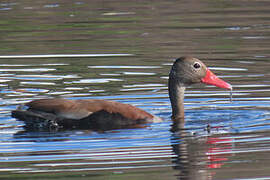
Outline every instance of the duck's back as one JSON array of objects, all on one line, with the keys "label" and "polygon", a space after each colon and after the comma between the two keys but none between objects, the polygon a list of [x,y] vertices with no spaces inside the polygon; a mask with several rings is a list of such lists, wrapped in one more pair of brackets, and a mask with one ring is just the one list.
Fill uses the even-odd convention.
[{"label": "duck's back", "polygon": [[134,106],[113,101],[99,100],[94,99],[88,100],[78,100],[56,99],[41,99],[39,100],[35,100],[25,104],[29,108],[26,110],[22,110],[18,109],[12,112],[12,116],[20,120],[24,121],[27,127],[33,129],[40,127],[47,129],[56,128],[54,127],[67,129],[73,128],[94,129],[98,129],[102,130],[124,128],[135,125],[153,121],[160,121],[161,119],[154,116]]}]

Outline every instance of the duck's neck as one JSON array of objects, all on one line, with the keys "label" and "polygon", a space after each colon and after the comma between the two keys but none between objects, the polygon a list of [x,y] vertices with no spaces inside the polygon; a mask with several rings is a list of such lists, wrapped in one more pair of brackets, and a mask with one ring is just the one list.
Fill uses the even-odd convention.
[{"label": "duck's neck", "polygon": [[171,102],[172,112],[172,119],[180,121],[184,121],[184,100],[185,86],[178,82],[173,77],[169,77],[168,87],[169,89],[169,97]]}]

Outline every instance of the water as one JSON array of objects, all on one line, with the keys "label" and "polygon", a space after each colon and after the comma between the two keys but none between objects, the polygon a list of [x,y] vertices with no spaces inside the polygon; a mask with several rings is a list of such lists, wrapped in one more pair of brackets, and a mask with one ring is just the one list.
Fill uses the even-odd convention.
[{"label": "water", "polygon": [[[0,69],[0,154],[0,179],[141,179],[270,179],[270,161],[268,157],[270,146],[270,120],[269,41],[269,1],[197,1],[186,2],[166,1],[95,1],[52,2],[36,1],[0,3],[1,20]],[[72,99],[85,99],[94,98],[115,100],[120,102],[132,104],[163,118],[165,122],[149,124],[142,128],[127,129],[99,132],[76,130],[53,133],[47,132],[24,132],[23,123],[10,117],[10,112],[19,104],[44,97],[60,97]],[[185,96],[186,122],[185,126],[174,123],[170,120],[171,110],[167,89],[168,72],[174,59],[184,55],[192,55],[202,60],[219,76],[233,85],[233,99],[231,103],[229,92],[211,86],[197,85],[188,88]],[[211,125],[211,133],[207,133],[207,125]]]}]

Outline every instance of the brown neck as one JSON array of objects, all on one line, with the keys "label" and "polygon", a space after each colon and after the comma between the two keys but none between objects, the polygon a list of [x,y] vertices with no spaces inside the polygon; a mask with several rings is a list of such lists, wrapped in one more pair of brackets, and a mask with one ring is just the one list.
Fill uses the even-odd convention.
[{"label": "brown neck", "polygon": [[169,95],[171,103],[172,111],[172,119],[175,121],[184,121],[184,98],[185,86],[175,80],[176,79],[170,76],[169,79],[168,85],[169,91]]}]

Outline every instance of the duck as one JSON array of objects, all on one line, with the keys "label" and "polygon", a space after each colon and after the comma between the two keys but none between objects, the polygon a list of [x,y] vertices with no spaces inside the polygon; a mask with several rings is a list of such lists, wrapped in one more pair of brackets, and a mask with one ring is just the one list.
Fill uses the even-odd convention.
[{"label": "duck", "polygon": [[[46,131],[72,129],[87,129],[104,131],[108,130],[128,128],[142,125],[148,123],[154,123],[161,122],[162,118],[151,114],[139,108],[132,105],[118,102],[100,99],[77,99],[75,100],[59,98],[49,98],[45,99],[38,99],[20,105],[10,113],[12,117],[24,122],[26,130],[35,131],[45,130]],[[184,121],[184,95],[186,87],[198,83],[202,83],[216,86],[217,87],[232,90],[232,86],[228,83],[219,78],[200,60],[191,56],[183,56],[175,60],[171,68],[169,75],[168,86],[169,98],[171,103],[172,113],[172,119],[176,121]]]}]

